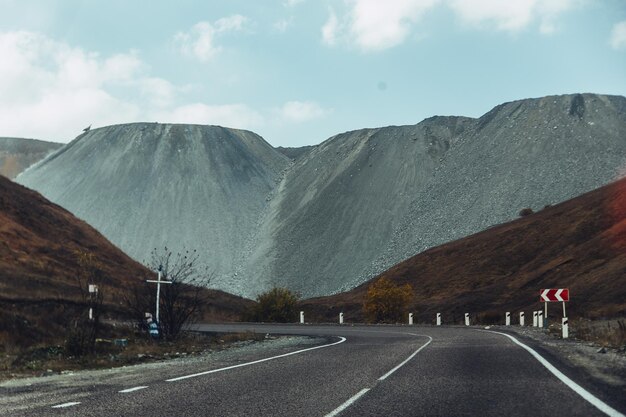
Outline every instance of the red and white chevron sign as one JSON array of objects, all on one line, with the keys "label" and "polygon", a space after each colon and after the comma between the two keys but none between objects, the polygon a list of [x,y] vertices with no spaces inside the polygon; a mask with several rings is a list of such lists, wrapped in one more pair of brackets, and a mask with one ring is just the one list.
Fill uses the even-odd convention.
[{"label": "red and white chevron sign", "polygon": [[569,301],[569,289],[541,289],[540,294],[540,302],[562,302]]}]

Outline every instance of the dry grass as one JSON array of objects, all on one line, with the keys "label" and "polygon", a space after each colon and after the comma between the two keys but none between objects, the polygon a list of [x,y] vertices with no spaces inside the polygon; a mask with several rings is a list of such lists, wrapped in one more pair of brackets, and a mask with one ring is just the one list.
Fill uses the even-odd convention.
[{"label": "dry grass", "polygon": [[626,319],[603,320],[577,320],[571,323],[572,335],[578,339],[591,342],[601,346],[622,349],[626,348]]},{"label": "dry grass", "polygon": [[42,345],[25,349],[6,345],[0,349],[0,380],[18,377],[36,376],[73,370],[106,368],[171,359],[202,354],[210,351],[225,349],[238,342],[245,341],[259,341],[264,339],[264,335],[249,332],[232,334],[210,334],[190,332],[186,333],[178,340],[171,342],[162,342],[149,339],[146,335],[135,332],[131,329],[117,330],[117,339],[126,339],[128,344],[124,346],[117,345],[114,338],[97,340],[96,354],[79,357],[68,356],[62,344],[44,346]]}]

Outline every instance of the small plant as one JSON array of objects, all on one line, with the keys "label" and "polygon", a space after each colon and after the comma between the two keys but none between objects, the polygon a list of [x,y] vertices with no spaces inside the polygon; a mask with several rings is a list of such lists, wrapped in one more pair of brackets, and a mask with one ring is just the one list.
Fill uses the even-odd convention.
[{"label": "small plant", "polygon": [[532,214],[535,212],[531,209],[533,208],[524,208],[519,212],[519,216],[522,217],[524,217]]},{"label": "small plant", "polygon": [[410,284],[399,286],[386,277],[382,277],[369,286],[364,302],[363,309],[369,322],[402,322],[413,299],[413,290]]},{"label": "small plant", "polygon": [[297,311],[298,295],[286,288],[275,287],[268,291],[258,295],[256,299],[257,303],[253,308],[250,317],[252,321],[263,322],[277,322],[284,323],[296,321],[297,315]]}]

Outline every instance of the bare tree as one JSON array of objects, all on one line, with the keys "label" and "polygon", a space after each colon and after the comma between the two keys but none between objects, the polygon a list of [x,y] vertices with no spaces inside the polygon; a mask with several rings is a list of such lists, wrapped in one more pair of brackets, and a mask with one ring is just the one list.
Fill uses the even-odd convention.
[{"label": "bare tree", "polygon": [[72,322],[69,329],[66,345],[70,353],[78,356],[95,351],[95,345],[101,323],[100,318],[101,318],[103,299],[103,274],[101,265],[93,253],[84,251],[77,251],[76,255],[78,262],[79,268],[78,272],[75,276],[75,282],[79,292],[81,308],[78,309],[78,314]]},{"label": "bare tree", "polygon": [[140,282],[133,285],[124,292],[122,296],[126,306],[133,316],[133,318],[139,330],[148,330],[146,320],[145,313],[154,311],[155,307],[154,288],[149,286],[149,284],[145,281]]},{"label": "bare tree", "polygon": [[178,337],[185,326],[191,324],[200,317],[202,311],[208,300],[205,286],[210,283],[212,276],[206,268],[202,268],[199,263],[199,255],[196,250],[174,253],[165,246],[162,250],[153,249],[151,253],[151,259],[148,267],[153,270],[161,269],[162,279],[171,282],[161,287],[160,312],[160,321],[159,325],[163,336],[168,340],[172,340]]}]

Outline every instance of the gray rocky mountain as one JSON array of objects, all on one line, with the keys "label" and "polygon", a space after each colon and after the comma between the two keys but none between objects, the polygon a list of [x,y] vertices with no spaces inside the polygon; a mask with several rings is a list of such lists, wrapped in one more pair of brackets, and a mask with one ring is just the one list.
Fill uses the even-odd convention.
[{"label": "gray rocky mountain", "polygon": [[0,137],[0,175],[13,179],[20,173],[28,167],[42,159],[55,150],[61,147],[63,144],[32,139]]},{"label": "gray rocky mountain", "polygon": [[18,181],[43,193],[46,197],[68,208],[78,217],[87,221],[128,254],[140,261],[148,261],[152,249],[166,246],[176,251],[187,249],[201,251],[203,260],[218,277],[218,286],[240,294],[239,282],[231,279],[243,247],[256,228],[270,193],[280,181],[282,172],[289,164],[289,159],[276,151],[260,137],[250,132],[211,126],[136,123],[95,129],[86,132],[53,155],[20,175]]},{"label": "gray rocky mountain", "polygon": [[223,290],[251,297],[272,285],[285,285],[307,296],[329,294],[351,288],[417,252],[515,218],[523,207],[538,209],[579,195],[616,179],[626,160],[626,97],[578,94],[522,100],[501,105],[478,119],[459,117],[432,117],[415,125],[360,130],[337,135],[310,149],[279,151],[251,132],[208,126],[142,124],[122,125],[92,130],[19,176],[18,180],[88,221],[135,259],[144,259],[153,246],[198,248],[217,276],[213,284]]}]

